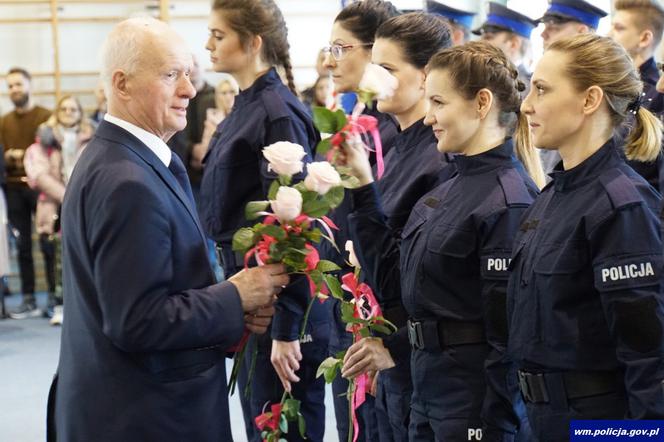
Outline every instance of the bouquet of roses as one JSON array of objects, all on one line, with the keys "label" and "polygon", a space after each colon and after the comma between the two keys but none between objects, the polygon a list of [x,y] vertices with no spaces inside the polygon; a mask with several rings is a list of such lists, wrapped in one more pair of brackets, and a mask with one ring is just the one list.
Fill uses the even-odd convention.
[{"label": "bouquet of roses", "polygon": [[[328,134],[317,146],[317,154],[326,155],[326,159],[336,166],[352,187],[357,187],[357,181],[348,175],[345,168],[338,161],[342,143],[358,143],[364,146],[367,152],[375,150],[378,179],[382,176],[384,169],[382,146],[378,129],[378,122],[376,117],[361,114],[367,106],[371,107],[375,99],[386,99],[392,96],[398,84],[398,80],[380,65],[368,64],[359,85],[358,101],[351,114],[347,116],[341,109],[333,110],[323,107],[313,107],[314,124],[321,133]],[[370,138],[373,142],[374,149],[369,147]]]},{"label": "bouquet of roses", "polygon": [[[352,294],[352,298],[348,301],[342,296],[334,296],[341,302],[341,319],[346,325],[346,330],[353,335],[353,343],[357,342],[363,338],[371,336],[373,331],[388,335],[397,330],[396,326],[383,317],[379,304],[372,290],[367,284],[359,282],[361,267],[354,253],[352,242],[348,241],[345,248],[349,253],[349,264],[354,268],[354,272],[345,274],[342,278],[343,283],[342,289]],[[369,374],[365,373],[349,381],[347,395],[349,406],[349,428],[353,428],[349,433],[349,441],[356,441],[359,434],[359,425],[356,415],[356,411],[364,402],[372,382]],[[317,371],[317,377],[324,376],[326,383],[332,383],[343,366],[344,357],[346,352],[342,351],[322,362]]]},{"label": "bouquet of roses", "polygon": [[[289,273],[302,275],[308,279],[311,295],[311,300],[306,311],[301,329],[301,336],[303,336],[310,311],[316,298],[323,302],[331,291],[341,293],[341,286],[337,279],[329,273],[340,269],[335,263],[321,259],[315,246],[324,239],[334,244],[333,229],[338,228],[325,215],[340,204],[344,196],[342,178],[332,165],[326,162],[307,163],[307,175],[304,181],[293,184],[293,175],[302,172],[304,168],[303,158],[306,154],[302,146],[288,142],[279,142],[263,148],[263,155],[268,161],[268,170],[276,173],[278,177],[270,186],[267,201],[255,201],[247,203],[245,217],[250,220],[263,219],[251,227],[240,228],[234,235],[232,246],[234,251],[244,254],[245,267],[253,260],[259,265],[271,263],[284,263]],[[250,336],[246,333],[236,350],[229,386],[230,395],[234,392],[237,377]],[[254,353],[249,371],[249,379],[253,373],[255,358]]]}]

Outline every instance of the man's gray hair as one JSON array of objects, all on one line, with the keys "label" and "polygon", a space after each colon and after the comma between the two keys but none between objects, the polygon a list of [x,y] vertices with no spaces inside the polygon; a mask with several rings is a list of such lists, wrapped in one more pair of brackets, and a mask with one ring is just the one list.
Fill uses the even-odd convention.
[{"label": "man's gray hair", "polygon": [[137,17],[122,21],[113,28],[103,44],[101,51],[101,78],[106,96],[109,97],[112,89],[112,76],[114,71],[120,69],[129,74],[137,72],[143,55],[141,49],[146,31],[153,32],[168,25],[151,17]]}]

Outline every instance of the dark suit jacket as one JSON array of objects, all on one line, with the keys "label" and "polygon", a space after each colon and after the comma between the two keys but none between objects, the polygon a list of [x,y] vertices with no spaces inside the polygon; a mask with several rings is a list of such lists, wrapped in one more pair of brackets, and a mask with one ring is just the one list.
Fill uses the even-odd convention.
[{"label": "dark suit jacket", "polygon": [[195,210],[171,173],[150,149],[125,130],[104,120],[80,158],[67,189],[62,210],[64,307],[67,317],[64,322],[58,374],[49,401],[54,410],[49,419],[49,434],[57,433],[58,441],[231,441],[224,356],[225,350],[240,339],[244,325],[240,298],[232,283],[214,284],[203,235]]}]

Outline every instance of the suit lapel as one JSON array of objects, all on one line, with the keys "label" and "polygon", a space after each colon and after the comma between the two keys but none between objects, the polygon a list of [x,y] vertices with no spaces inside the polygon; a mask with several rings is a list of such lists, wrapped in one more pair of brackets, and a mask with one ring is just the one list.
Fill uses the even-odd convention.
[{"label": "suit lapel", "polygon": [[187,211],[194,222],[205,244],[206,244],[206,237],[201,226],[196,210],[189,198],[174,176],[157,156],[143,143],[137,138],[127,131],[120,127],[104,120],[100,124],[95,135],[121,144],[133,152],[143,161],[149,165],[167,186],[177,197],[184,206]]}]

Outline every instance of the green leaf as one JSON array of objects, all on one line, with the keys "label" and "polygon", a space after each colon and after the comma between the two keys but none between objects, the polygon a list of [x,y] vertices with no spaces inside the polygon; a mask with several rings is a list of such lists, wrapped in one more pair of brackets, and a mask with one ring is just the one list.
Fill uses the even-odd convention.
[{"label": "green leaf", "polygon": [[324,374],[326,370],[330,368],[331,367],[335,367],[340,361],[341,360],[336,358],[330,357],[328,357],[320,364],[317,370],[316,374],[316,378],[317,378]]},{"label": "green leaf", "polygon": [[329,289],[332,296],[337,299],[343,300],[343,290],[339,281],[334,275],[324,275],[324,277],[326,284]]},{"label": "green leaf", "polygon": [[343,360],[346,354],[346,350],[341,350],[335,354],[335,357],[340,360]]},{"label": "green leaf", "polygon": [[283,414],[281,414],[279,420],[279,428],[282,433],[288,433],[288,422],[285,415]]},{"label": "green leaf", "polygon": [[323,281],[323,274],[320,270],[316,269],[310,272],[309,271],[309,275],[318,288],[322,285]]},{"label": "green leaf", "polygon": [[233,251],[245,252],[251,248],[255,243],[254,240],[254,231],[250,228],[241,228],[233,235],[232,246]]},{"label": "green leaf", "polygon": [[345,195],[345,190],[343,186],[337,186],[330,189],[325,195],[325,199],[331,208],[334,208],[339,206],[343,200]]},{"label": "green leaf", "polygon": [[302,212],[309,216],[314,218],[318,218],[328,213],[330,209],[328,202],[324,200],[320,199],[314,199],[316,200],[303,201]]},{"label": "green leaf", "polygon": [[295,420],[300,410],[300,401],[295,399],[287,399],[284,403],[282,408],[282,412],[290,422],[291,421]]},{"label": "green leaf", "polygon": [[274,225],[269,225],[264,227],[262,233],[273,237],[280,241],[282,241],[286,239],[286,233],[281,227]]},{"label": "green leaf", "polygon": [[337,132],[337,116],[330,110],[324,107],[313,107],[313,118],[315,127],[322,133],[327,133],[329,134]]},{"label": "green leaf", "polygon": [[245,211],[245,218],[248,220],[252,220],[257,219],[260,215],[256,214],[259,212],[265,211],[270,204],[269,201],[252,201],[246,204]]},{"label": "green leaf", "polygon": [[366,90],[359,90],[358,93],[358,100],[367,105],[367,107],[371,108],[375,95],[373,92]]},{"label": "green leaf", "polygon": [[335,133],[340,131],[346,126],[347,122],[347,117],[345,113],[342,109],[338,109],[334,114],[335,115],[336,123],[336,128]]},{"label": "green leaf", "polygon": [[316,154],[323,156],[324,155],[328,153],[332,146],[331,143],[331,137],[328,137],[319,142],[316,148]]},{"label": "green leaf", "polygon": [[300,436],[305,439],[306,439],[306,422],[304,418],[301,413],[298,413],[298,425]]},{"label": "green leaf", "polygon": [[341,360],[340,362],[336,364],[336,365],[325,370],[324,375],[325,381],[327,384],[331,384],[333,382],[337,375],[338,370],[341,366]]},{"label": "green leaf", "polygon": [[369,329],[367,328],[360,328],[359,331],[360,336],[364,338],[372,337]]},{"label": "green leaf", "polygon": [[268,200],[274,200],[276,199],[276,195],[279,189],[280,185],[278,181],[274,180],[271,184],[269,188],[268,195]]},{"label": "green leaf", "polygon": [[354,305],[348,302],[343,302],[341,305],[341,313],[342,321],[346,323],[352,323],[357,322],[355,317],[353,317],[354,311]]},{"label": "green leaf", "polygon": [[279,184],[282,186],[290,186],[290,185],[292,181],[292,177],[288,175],[279,175],[278,180]]},{"label": "green leaf", "polygon": [[[310,203],[318,199],[318,196],[317,192],[310,191],[306,189],[306,186],[303,191],[298,189],[301,192],[302,196],[303,205]],[[304,187],[304,185],[301,186]]]},{"label": "green leaf", "polygon": [[320,229],[316,228],[313,229],[309,231],[304,231],[302,234],[305,238],[315,243],[319,243],[321,239],[321,233]]},{"label": "green leaf", "polygon": [[385,335],[389,335],[392,334],[392,330],[386,326],[381,324],[373,324],[369,326],[371,330]]},{"label": "green leaf", "polygon": [[322,273],[328,273],[333,271],[340,270],[340,267],[335,263],[331,261],[325,260],[320,260],[316,266],[316,270],[320,271]]}]

